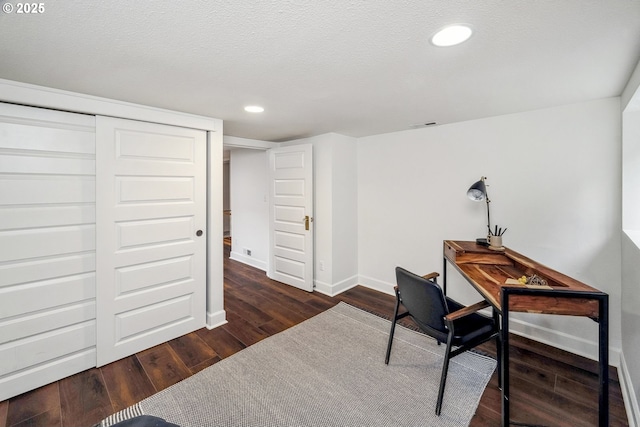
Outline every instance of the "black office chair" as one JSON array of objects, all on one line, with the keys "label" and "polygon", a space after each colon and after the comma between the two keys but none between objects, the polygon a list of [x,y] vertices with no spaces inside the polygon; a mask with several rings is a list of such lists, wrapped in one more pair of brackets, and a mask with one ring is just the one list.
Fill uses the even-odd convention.
[{"label": "black office chair", "polygon": [[[497,346],[497,354],[500,355],[500,344],[498,324],[493,319],[475,312],[488,306],[485,300],[470,306],[465,306],[444,295],[443,291],[436,282],[437,272],[421,277],[397,266],[396,271],[397,284],[395,288],[396,302],[386,355],[385,364],[388,364],[392,345],[396,321],[410,315],[423,332],[437,340],[438,344],[443,342],[447,344],[445,352],[436,410],[436,414],[440,416],[449,363],[450,359],[461,353],[495,337]],[[407,311],[398,314],[400,302]],[[499,360],[498,356],[498,372],[500,372]]]}]

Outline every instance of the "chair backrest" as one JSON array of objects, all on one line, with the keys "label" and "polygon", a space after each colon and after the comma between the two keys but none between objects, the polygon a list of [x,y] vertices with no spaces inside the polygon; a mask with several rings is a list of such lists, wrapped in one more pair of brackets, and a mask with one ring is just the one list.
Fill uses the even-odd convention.
[{"label": "chair backrest", "polygon": [[398,290],[403,305],[418,324],[424,329],[430,328],[443,333],[448,333],[443,319],[449,312],[444,294],[439,285],[434,281],[425,279],[400,267],[396,267],[396,275]]}]

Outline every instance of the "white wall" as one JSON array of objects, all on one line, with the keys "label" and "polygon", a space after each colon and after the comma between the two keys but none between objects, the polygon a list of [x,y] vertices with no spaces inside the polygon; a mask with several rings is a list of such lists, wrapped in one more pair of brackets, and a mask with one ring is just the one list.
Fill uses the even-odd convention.
[{"label": "white wall", "polygon": [[622,156],[623,172],[623,224],[624,232],[622,240],[622,347],[623,357],[620,369],[621,385],[624,385],[623,391],[631,425],[640,425],[640,360],[637,356],[640,352],[640,215],[640,205],[638,194],[640,187],[640,62],[634,72],[621,97],[623,111],[623,152]]},{"label": "white wall", "polygon": [[638,397],[640,397],[640,359],[638,355],[640,351],[640,306],[640,248],[627,236],[623,234],[622,243],[622,297],[622,349],[624,357],[619,376],[626,386],[623,390],[624,392],[626,388],[625,403],[629,412],[633,410],[628,418],[636,420],[629,425],[640,425],[640,414]]},{"label": "white wall", "polygon": [[640,107],[640,97],[636,96],[639,88],[640,88],[640,59],[637,65],[629,79],[621,95],[621,104],[623,110],[630,105],[634,105],[635,108]]},{"label": "white wall", "polygon": [[[232,249],[230,257],[266,271],[268,263],[269,220],[267,199],[268,191],[268,181],[267,152],[262,150],[246,149],[232,149],[230,153],[230,194],[232,242]],[[251,250],[251,255],[247,255],[247,250]]]},{"label": "white wall", "polygon": [[[442,240],[447,239],[471,240],[486,234],[486,204],[472,202],[466,196],[467,187],[484,175],[488,177],[492,222],[508,229],[504,237],[505,245],[555,269],[610,294],[610,342],[612,349],[612,363],[617,363],[621,343],[619,310],[621,287],[620,258],[621,203],[620,196],[620,110],[619,97],[584,103],[440,126],[361,138],[358,143],[358,252],[360,283],[390,293],[395,280],[394,269],[397,264],[421,274],[436,270],[442,273]],[[535,338],[589,357],[597,358],[597,326],[590,319],[553,316],[519,315],[514,328]],[[469,303],[479,299],[475,291],[450,269],[450,295]]]},{"label": "white wall", "polygon": [[358,251],[357,222],[357,139],[333,134],[332,177],[332,200],[333,220],[332,239],[334,243],[332,256],[333,260],[332,295],[340,292],[357,284],[358,276],[358,266],[357,255]]}]

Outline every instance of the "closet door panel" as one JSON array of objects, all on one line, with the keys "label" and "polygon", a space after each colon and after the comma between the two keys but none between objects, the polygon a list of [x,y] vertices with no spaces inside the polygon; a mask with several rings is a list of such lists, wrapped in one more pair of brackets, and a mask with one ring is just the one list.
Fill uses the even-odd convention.
[{"label": "closet door panel", "polygon": [[0,262],[12,261],[19,262],[20,260],[63,255],[78,252],[79,249],[95,248],[95,225],[71,225],[67,226],[38,227],[33,229],[13,230],[0,233]]},{"label": "closet door panel", "polygon": [[207,152],[205,131],[98,116],[96,120],[97,155],[100,160],[97,170],[97,230],[98,242],[97,287],[98,367],[203,327],[206,319],[206,180]]},{"label": "closet door panel", "polygon": [[0,401],[94,366],[96,362],[95,250],[95,117],[7,104],[0,104]]},{"label": "closet door panel", "polygon": [[12,174],[0,172],[2,178],[0,182],[0,194],[2,194],[1,206],[11,206],[22,207],[37,213],[43,208],[51,206],[63,207],[71,205],[75,208],[79,208],[84,204],[89,203],[95,206],[95,178],[83,176],[75,177],[56,175],[35,175],[19,173]]},{"label": "closet door panel", "polygon": [[95,224],[95,207],[92,203],[87,205],[61,206],[42,206],[36,209],[27,207],[13,207],[10,209],[0,209],[0,222],[5,230],[23,229],[31,227],[62,226],[69,224],[87,224],[91,225]]},{"label": "closet door panel", "polygon": [[98,367],[203,327],[206,319],[206,167],[207,159],[206,132],[198,130],[98,116],[96,120],[97,155],[100,160],[97,166],[97,261],[97,289]]},{"label": "closet door panel", "polygon": [[86,350],[84,343],[96,340],[95,333],[95,319],[78,324],[71,325],[41,334],[37,336],[19,340],[0,347],[0,360],[6,360],[10,362],[0,365],[0,375],[7,375],[27,369],[79,352]]},{"label": "closet door panel", "polygon": [[63,328],[69,325],[90,321],[95,318],[95,305],[90,299],[86,302],[34,313],[29,315],[21,316],[12,323],[0,325],[0,335],[4,336],[10,341],[16,341],[26,336],[31,336]]}]

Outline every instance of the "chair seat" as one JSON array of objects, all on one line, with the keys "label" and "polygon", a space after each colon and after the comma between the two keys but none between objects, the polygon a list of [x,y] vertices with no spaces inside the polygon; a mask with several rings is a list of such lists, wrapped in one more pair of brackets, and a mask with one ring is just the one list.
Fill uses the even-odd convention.
[{"label": "chair seat", "polygon": [[[454,321],[454,333],[452,345],[458,347],[472,341],[493,335],[496,332],[495,325],[492,319],[482,315],[474,313]],[[441,342],[446,343],[448,338],[448,331],[435,329],[429,325],[425,324],[415,317],[411,316],[423,331]],[[448,297],[445,296],[450,313],[456,311],[465,307],[465,306]]]},{"label": "chair seat", "polygon": [[491,335],[495,333],[492,320],[480,315],[474,314],[460,319],[454,322],[454,327],[455,333],[453,337],[453,345],[457,346],[462,345],[485,336]]},{"label": "chair seat", "polygon": [[[495,333],[495,329],[493,319],[487,317],[480,314],[475,313],[454,321],[454,329],[455,333],[453,337],[453,345],[458,346],[462,345],[485,336],[489,336]],[[447,297],[447,304],[451,312],[464,308],[465,307],[452,299]]]}]

